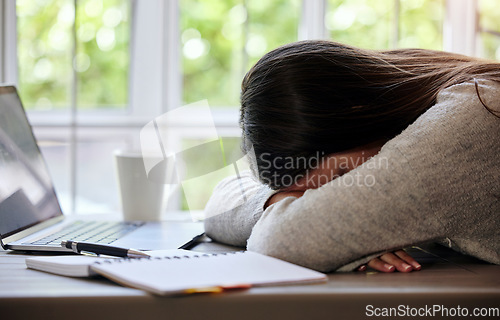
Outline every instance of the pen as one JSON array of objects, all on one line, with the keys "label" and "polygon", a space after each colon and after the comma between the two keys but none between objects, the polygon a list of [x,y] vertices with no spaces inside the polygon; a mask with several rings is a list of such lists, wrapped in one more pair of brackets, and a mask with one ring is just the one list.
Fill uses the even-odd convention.
[{"label": "pen", "polygon": [[189,241],[183,245],[178,248],[181,249],[188,250],[192,248],[196,245],[197,245],[198,240],[204,236],[205,234],[206,233],[202,233],[194,237]]},{"label": "pen", "polygon": [[137,258],[143,258],[150,257],[149,255],[143,252],[133,249],[129,249],[117,247],[106,245],[97,244],[71,241],[62,241],[61,246],[72,250],[76,253],[81,254],[85,252],[88,252],[100,255],[107,255],[120,257]]}]

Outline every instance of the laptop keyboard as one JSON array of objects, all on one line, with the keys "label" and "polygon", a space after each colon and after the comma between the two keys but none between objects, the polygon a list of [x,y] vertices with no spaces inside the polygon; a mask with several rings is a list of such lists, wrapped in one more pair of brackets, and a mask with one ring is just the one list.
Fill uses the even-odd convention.
[{"label": "laptop keyboard", "polygon": [[120,238],[144,224],[143,222],[119,222],[97,221],[75,221],[64,228],[43,238],[37,240],[28,244],[41,245],[60,246],[62,240],[67,240],[96,243],[109,244]]}]

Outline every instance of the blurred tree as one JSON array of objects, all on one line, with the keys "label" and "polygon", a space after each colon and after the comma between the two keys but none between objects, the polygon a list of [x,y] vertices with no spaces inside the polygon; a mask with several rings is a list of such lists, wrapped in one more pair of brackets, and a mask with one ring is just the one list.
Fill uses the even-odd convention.
[{"label": "blurred tree", "polygon": [[[444,15],[444,0],[402,0],[398,1],[392,0],[328,0],[328,8],[325,19],[326,26],[332,39],[339,42],[370,49],[390,49],[396,47],[417,47],[437,50],[442,49],[442,26]],[[400,7],[395,7],[398,2]]]},{"label": "blurred tree", "polygon": [[[124,108],[128,101],[128,78],[130,26],[129,22],[130,0],[80,0],[76,2],[76,27],[75,23],[75,2],[71,0],[17,0],[18,27],[19,87],[21,96],[25,105],[29,109],[44,110],[69,108],[71,101],[71,94],[73,79],[73,66],[77,73],[77,104],[80,109],[111,108]],[[72,58],[75,41],[76,41],[76,56]],[[76,29],[76,40],[73,36],[74,25]]]},{"label": "blurred tree", "polygon": [[126,108],[128,103],[128,79],[130,59],[129,55],[130,25],[129,12],[130,0],[78,0],[77,5],[76,27],[77,45],[77,52],[74,63],[74,67],[78,74],[77,104],[80,109],[109,108]]},{"label": "blurred tree", "polygon": [[66,108],[70,105],[71,97],[70,85],[72,78],[71,64],[72,54],[72,46],[71,31],[73,23],[74,12],[73,2],[69,0],[56,0],[40,1],[18,0],[16,4],[18,29],[19,91],[25,106],[29,109],[57,109]]},{"label": "blurred tree", "polygon": [[480,51],[480,55],[486,58],[495,59],[500,60],[500,19],[499,0],[479,0],[479,11],[480,41],[481,45],[479,49]]},{"label": "blurred tree", "polygon": [[386,49],[390,47],[391,43],[392,22],[394,18],[394,0],[328,0],[328,6],[325,18],[325,23],[330,34],[330,38],[335,41],[364,48],[379,49]]},{"label": "blurred tree", "polygon": [[400,0],[399,34],[398,47],[403,48],[420,48],[438,50],[443,50],[443,45],[442,27],[444,19],[445,0]]},{"label": "blurred tree", "polygon": [[248,68],[254,63],[266,52],[280,45],[297,40],[297,34],[300,11],[300,0],[228,0],[224,1],[202,0],[180,0],[181,16],[181,29],[183,76],[183,103],[189,103],[207,98],[211,106],[239,106],[239,96],[241,79]]}]

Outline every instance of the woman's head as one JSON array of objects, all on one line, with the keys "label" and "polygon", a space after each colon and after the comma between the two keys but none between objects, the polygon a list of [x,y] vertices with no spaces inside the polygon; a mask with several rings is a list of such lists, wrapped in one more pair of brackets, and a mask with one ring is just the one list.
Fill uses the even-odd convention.
[{"label": "woman's head", "polygon": [[328,41],[304,41],[289,44],[271,51],[259,60],[246,75],[242,83],[240,124],[243,130],[243,149],[247,152],[253,148],[259,179],[273,189],[287,188],[287,181],[291,181],[299,174],[314,167],[323,156],[355,148],[376,141],[389,139],[398,134],[433,104],[439,90],[452,84],[469,80],[477,75],[490,73],[500,81],[498,63],[480,63],[472,58],[440,52],[414,49],[379,52],[359,49]]}]

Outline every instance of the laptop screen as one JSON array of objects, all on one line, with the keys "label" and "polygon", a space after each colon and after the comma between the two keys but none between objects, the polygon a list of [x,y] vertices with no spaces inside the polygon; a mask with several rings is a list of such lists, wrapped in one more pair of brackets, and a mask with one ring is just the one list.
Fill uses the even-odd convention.
[{"label": "laptop screen", "polygon": [[62,214],[46,165],[37,145],[20,100],[14,87],[0,87],[0,236],[3,238],[43,221]]}]

